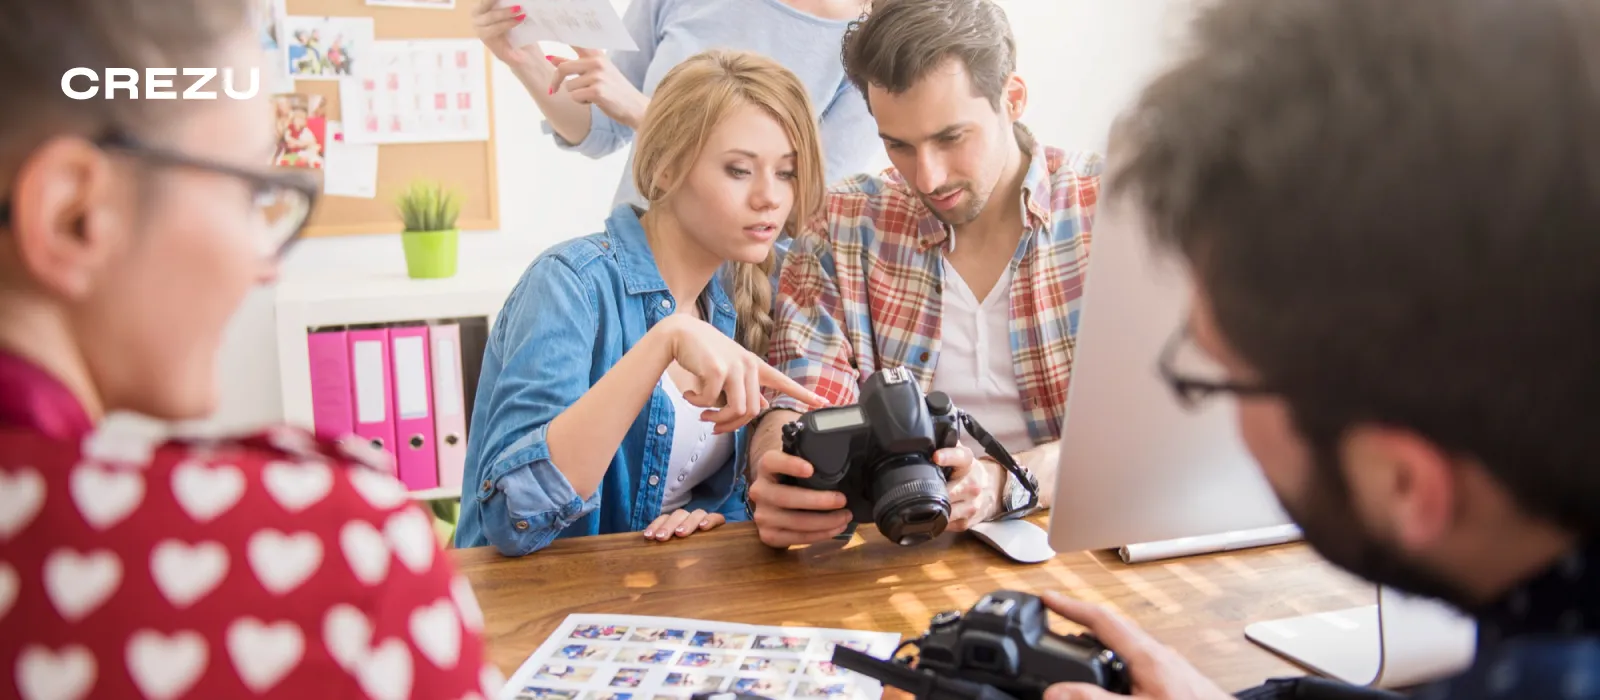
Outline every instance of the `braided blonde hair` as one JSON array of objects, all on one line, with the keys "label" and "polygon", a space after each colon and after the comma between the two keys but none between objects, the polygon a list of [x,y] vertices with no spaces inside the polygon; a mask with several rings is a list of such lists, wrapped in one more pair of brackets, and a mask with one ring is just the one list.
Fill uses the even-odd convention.
[{"label": "braided blonde hair", "polygon": [[[791,235],[821,211],[824,191],[823,163],[816,118],[806,87],[794,74],[774,60],[753,52],[713,49],[695,55],[672,68],[658,85],[636,136],[633,173],[636,190],[652,205],[672,196],[718,124],[739,105],[751,105],[761,109],[780,124],[795,150],[794,205],[785,226]],[[770,251],[766,260],[758,264],[734,263],[730,271],[731,295],[738,319],[737,340],[753,353],[764,357],[773,327],[771,278],[775,257]],[[667,181],[666,174],[676,173],[676,180]]]}]

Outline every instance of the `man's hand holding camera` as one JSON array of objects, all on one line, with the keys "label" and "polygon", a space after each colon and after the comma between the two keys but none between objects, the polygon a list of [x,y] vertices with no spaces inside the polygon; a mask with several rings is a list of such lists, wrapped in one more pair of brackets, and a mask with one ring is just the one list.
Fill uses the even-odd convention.
[{"label": "man's hand holding camera", "polygon": [[[763,542],[772,547],[785,547],[827,540],[843,532],[851,522],[851,513],[846,509],[846,495],[836,491],[821,491],[780,483],[780,475],[801,479],[812,476],[814,466],[802,459],[774,447],[754,460],[748,498],[754,511],[754,519]],[[963,444],[934,452],[933,463],[951,469],[949,484],[951,511],[949,530],[961,531],[998,513],[999,495],[1005,482],[1003,467],[989,460],[975,460],[973,452]]]},{"label": "man's hand holding camera", "polygon": [[960,438],[964,428],[986,445],[992,438],[941,391],[925,395],[911,373],[903,367],[876,372],[861,384],[858,403],[813,410],[804,415],[782,409],[767,415],[753,442],[748,500],[762,540],[770,546],[783,547],[826,540],[844,532],[853,520],[872,520],[886,537],[904,546],[926,541],[948,530],[960,532],[1001,513],[1007,473],[1000,464],[986,459],[980,462]]},{"label": "man's hand holding camera", "polygon": [[949,530],[957,532],[966,531],[972,525],[990,520],[1001,512],[1002,495],[1009,476],[1004,467],[986,456],[975,460],[971,451],[963,445],[959,445],[955,450],[963,453],[968,467],[952,471],[949,492],[951,500],[951,512]]},{"label": "man's hand holding camera", "polygon": [[785,547],[823,541],[842,533],[852,520],[845,494],[835,491],[821,491],[780,483],[779,477],[808,478],[813,474],[813,466],[804,460],[775,448],[762,453],[753,463],[748,498],[761,541],[771,547]]},{"label": "man's hand holding camera", "polygon": [[[1102,607],[1076,600],[1056,592],[1045,592],[1040,597],[1045,606],[1062,617],[1083,626],[1102,644],[1117,654],[1126,664],[1132,685],[1131,698],[1146,700],[1225,700],[1233,697],[1215,685],[1174,650],[1158,641],[1126,619]],[[1109,700],[1130,697],[1115,694],[1091,685],[1075,683],[1059,683],[1046,690],[1043,700]]]}]

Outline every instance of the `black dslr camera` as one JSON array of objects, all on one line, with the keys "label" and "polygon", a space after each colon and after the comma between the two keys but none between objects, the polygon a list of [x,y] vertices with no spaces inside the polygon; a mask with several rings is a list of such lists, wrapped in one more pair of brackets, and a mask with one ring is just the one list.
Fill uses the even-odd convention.
[{"label": "black dslr camera", "polygon": [[1040,700],[1048,686],[1066,682],[1090,684],[1117,694],[1131,694],[1131,680],[1122,659],[1089,635],[1059,636],[1048,629],[1048,611],[1037,596],[1001,589],[978,601],[965,616],[952,610],[934,616],[927,634],[906,644],[916,646],[919,652],[913,669],[909,658],[884,661],[842,645],[835,647],[832,660],[837,667],[860,673],[913,694],[919,700]]},{"label": "black dslr camera", "polygon": [[958,412],[946,394],[936,391],[926,397],[910,372],[902,367],[878,372],[863,383],[858,404],[811,411],[783,428],[783,452],[803,458],[814,466],[813,476],[803,479],[784,476],[782,482],[816,490],[843,492],[856,523],[875,522],[886,538],[906,546],[938,537],[949,523],[950,505],[946,485],[950,470],[932,463],[934,451],[957,446],[960,435]]},{"label": "black dslr camera", "polygon": [[969,415],[957,409],[943,392],[924,394],[914,377],[904,366],[876,372],[863,383],[858,404],[815,410],[782,427],[783,452],[804,459],[815,468],[812,476],[804,479],[782,476],[780,482],[812,489],[844,492],[855,523],[872,522],[890,540],[902,545],[920,544],[940,535],[949,523],[950,505],[946,484],[951,471],[932,462],[934,452],[957,446],[962,428],[975,437],[989,455],[1013,474],[1027,489],[1029,502],[1000,516],[1007,517],[1033,508],[1038,502],[1037,481],[1009,455],[1003,447]]}]

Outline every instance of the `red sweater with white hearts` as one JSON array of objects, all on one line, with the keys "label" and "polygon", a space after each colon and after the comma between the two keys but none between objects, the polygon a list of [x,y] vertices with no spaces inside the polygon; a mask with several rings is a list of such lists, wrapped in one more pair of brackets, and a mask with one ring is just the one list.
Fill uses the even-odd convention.
[{"label": "red sweater with white hearts", "polygon": [[466,579],[458,575],[435,539],[430,520],[382,465],[372,465],[300,430],[278,430],[235,442],[142,444],[94,432],[75,400],[54,380],[18,358],[0,352],[0,698],[223,698],[244,697],[446,699],[493,697],[503,680],[484,660],[481,614]]}]

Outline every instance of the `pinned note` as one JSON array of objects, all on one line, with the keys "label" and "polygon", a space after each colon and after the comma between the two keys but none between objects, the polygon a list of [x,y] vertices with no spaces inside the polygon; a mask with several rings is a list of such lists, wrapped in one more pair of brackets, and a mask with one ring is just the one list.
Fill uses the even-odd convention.
[{"label": "pinned note", "polygon": [[328,127],[329,136],[324,167],[324,193],[328,195],[371,199],[376,197],[377,191],[379,146],[375,144],[353,144],[345,141],[342,122],[329,122]]},{"label": "pinned note", "polygon": [[509,39],[515,47],[531,46],[539,41],[550,41],[586,48],[637,51],[639,47],[626,30],[618,13],[610,0],[498,0],[497,7],[522,6],[527,19],[509,32]]}]

